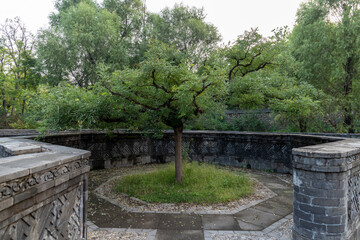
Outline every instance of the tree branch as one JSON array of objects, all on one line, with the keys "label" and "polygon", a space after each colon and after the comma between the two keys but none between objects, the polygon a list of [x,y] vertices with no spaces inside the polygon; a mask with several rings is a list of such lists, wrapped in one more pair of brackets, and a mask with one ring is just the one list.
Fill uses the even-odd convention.
[{"label": "tree branch", "polygon": [[228,79],[230,83],[232,76],[234,70],[239,66],[240,62],[241,61],[237,59],[236,62],[235,66],[232,67],[229,72]]},{"label": "tree branch", "polygon": [[252,69],[245,72],[242,72],[242,77],[243,77],[248,74],[252,72],[254,72],[264,68],[268,65],[272,64],[274,63],[269,62],[265,62],[263,63],[257,66],[259,67]]},{"label": "tree branch", "polygon": [[137,100],[120,93],[112,91],[110,87],[105,84],[107,83],[103,82],[102,81],[102,85],[113,95],[119,96],[131,102],[135,103],[135,104],[143,107],[149,110],[157,111],[158,110],[164,107],[169,105],[171,102],[171,98],[167,101],[161,105],[157,107],[153,107],[146,104],[142,103],[139,101],[137,101]]},{"label": "tree branch", "polygon": [[164,91],[165,92],[170,94],[170,93],[164,86],[160,86],[156,84],[155,79],[155,68],[152,72],[151,77],[153,81],[153,83],[152,81],[153,85],[156,89],[160,89]]},{"label": "tree branch", "polygon": [[[234,65],[229,72],[229,76],[228,77],[229,81],[231,81],[232,75],[236,68],[241,67],[245,68],[251,66],[256,58],[262,54],[262,52],[261,51],[256,54],[253,56],[252,57],[249,63],[245,64],[241,64],[241,61],[245,60],[247,58],[248,52],[251,49],[248,49],[245,54],[244,58],[235,59],[236,61],[235,67]],[[248,73],[246,73],[241,76],[244,76]]]},{"label": "tree branch", "polygon": [[195,93],[197,94],[193,95],[193,103],[196,109],[195,108],[194,114],[196,115],[204,113],[204,112],[197,102],[196,99],[199,95],[203,93],[206,89],[212,85],[214,85],[214,83],[210,83],[206,85],[206,83],[205,85],[206,79],[205,79],[201,82],[203,82],[203,86],[201,90],[199,91],[195,91]]}]

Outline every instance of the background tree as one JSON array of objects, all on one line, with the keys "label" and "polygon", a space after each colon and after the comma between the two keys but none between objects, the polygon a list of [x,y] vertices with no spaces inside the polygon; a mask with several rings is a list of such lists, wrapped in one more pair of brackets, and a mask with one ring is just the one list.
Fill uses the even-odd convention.
[{"label": "background tree", "polygon": [[141,30],[145,19],[145,7],[141,1],[142,0],[104,0],[103,5],[109,12],[114,13],[118,16],[118,21],[121,23],[120,28],[120,36],[123,38],[129,38],[133,41],[141,34]]},{"label": "background tree", "polygon": [[15,18],[14,20],[7,19],[5,23],[1,25],[0,40],[0,93],[2,104],[2,109],[3,113],[14,118],[16,114],[20,115],[24,115],[27,101],[28,90],[34,91],[39,83],[41,77],[37,69],[37,65],[34,48],[35,42],[35,37],[29,32],[19,18]]},{"label": "background tree", "polygon": [[330,0],[314,0],[302,5],[298,11],[296,25],[291,36],[291,42],[293,45],[293,54],[298,63],[297,76],[303,81],[310,83],[327,94],[334,97],[333,105],[340,106],[343,117],[343,123],[349,132],[354,132],[354,110],[355,105],[358,101],[358,93],[353,92],[359,83],[359,50],[360,10],[359,12],[360,1],[356,0],[342,0],[338,1]]},{"label": "background tree", "polygon": [[263,37],[254,29],[241,35],[233,45],[226,48],[226,55],[228,62],[228,79],[230,83],[230,94],[228,102],[231,107],[237,107],[241,109],[260,109],[267,108],[273,110],[276,122],[287,125],[297,126],[291,130],[306,132],[310,121],[315,117],[321,119],[321,109],[320,98],[325,95],[308,83],[299,81],[298,80],[294,71],[295,65],[295,60],[291,55],[291,47],[288,41],[289,34],[286,26],[273,31],[274,35],[268,38]]},{"label": "background tree", "polygon": [[117,96],[128,101],[130,103],[141,107],[143,114],[148,114],[159,123],[164,124],[174,130],[175,152],[175,173],[177,182],[182,182],[182,132],[187,121],[198,116],[213,107],[216,102],[216,98],[219,98],[225,94],[226,90],[223,72],[221,68],[217,68],[219,59],[214,58],[199,75],[189,69],[187,55],[180,51],[163,43],[154,43],[146,54],[146,59],[140,64],[139,68],[117,71],[111,76],[104,75],[104,85],[112,95]]},{"label": "background tree", "polygon": [[[228,63],[226,67],[227,71],[227,78],[230,85],[230,94],[228,104],[233,107],[235,106],[242,109],[247,108],[262,108],[265,104],[265,100],[264,91],[271,81],[268,75],[270,76],[275,66],[279,64],[277,57],[283,47],[284,38],[283,36],[279,37],[274,36],[270,38],[265,38],[258,33],[258,29],[251,29],[251,31],[246,31],[243,35],[239,36],[235,43],[225,48],[225,57]],[[264,75],[263,70],[268,70]]]},{"label": "background tree", "polygon": [[120,69],[128,64],[128,54],[127,49],[128,43],[128,39],[122,36],[124,33],[122,28],[123,24],[115,13],[111,13],[107,10],[100,7],[92,1],[81,1],[80,3],[71,6],[59,13],[58,24],[49,28],[41,33],[38,40],[39,41],[37,49],[40,61],[47,77],[47,81],[52,85],[56,85],[61,81],[67,80],[81,87],[88,87],[96,83],[99,78],[96,72],[99,64],[104,63],[112,69]]},{"label": "background tree", "polygon": [[302,132],[306,132],[310,128],[309,123],[318,118],[322,118],[322,110],[321,101],[324,101],[326,97],[323,93],[315,88],[311,85],[307,83],[298,83],[293,79],[285,79],[285,81],[282,81],[277,87],[273,86],[272,92],[273,96],[269,101],[269,108],[273,110],[275,117],[275,121],[279,122],[283,124],[287,124],[291,123],[296,126],[296,130]]},{"label": "background tree", "polygon": [[55,0],[54,5],[55,10],[56,8],[56,12],[52,12],[49,17],[50,23],[52,27],[58,26],[60,23],[61,13],[66,11],[71,7],[75,6],[84,0]]},{"label": "background tree", "polygon": [[204,22],[206,15],[203,8],[188,7],[181,4],[180,5],[176,4],[173,8],[164,8],[159,15],[155,14],[150,15],[148,19],[151,29],[149,34],[152,38],[167,44],[172,45],[184,53],[188,54],[189,65],[193,64],[196,68],[208,56],[209,50],[216,49],[221,37],[216,27],[212,24]]},{"label": "background tree", "polygon": [[29,113],[27,117],[28,121],[38,125],[41,132],[46,132],[52,129],[56,131],[70,129],[96,129],[119,128],[123,128],[129,125],[127,121],[131,119],[124,115],[121,108],[121,103],[116,99],[112,98],[110,94],[100,89],[90,90],[63,83],[56,87],[42,86],[38,89],[36,96],[31,97],[31,103],[28,109]]}]

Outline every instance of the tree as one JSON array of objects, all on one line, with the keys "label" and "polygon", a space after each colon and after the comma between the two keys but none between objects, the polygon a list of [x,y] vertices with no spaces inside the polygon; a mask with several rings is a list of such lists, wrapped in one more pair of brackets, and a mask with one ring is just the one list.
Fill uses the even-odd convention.
[{"label": "tree", "polygon": [[269,101],[269,108],[273,110],[275,114],[275,120],[279,122],[294,122],[297,126],[300,132],[306,132],[309,128],[308,123],[312,120],[317,117],[321,117],[322,113],[321,102],[325,100],[326,96],[322,92],[315,88],[311,85],[305,82],[303,83],[298,83],[293,79],[289,78],[282,81],[277,87],[273,86],[272,93],[273,97]]},{"label": "tree", "polygon": [[141,107],[143,114],[147,114],[161,123],[174,129],[176,182],[182,182],[182,133],[185,125],[188,120],[195,118],[206,111],[210,110],[216,103],[216,99],[218,99],[226,93],[226,86],[222,68],[218,68],[220,59],[216,57],[212,58],[200,76],[191,70],[187,64],[188,60],[187,55],[175,48],[162,43],[154,43],[146,54],[145,59],[137,69],[126,69],[121,71],[117,71],[109,77],[105,72],[103,76],[104,80],[103,84],[108,91],[113,95],[126,100],[130,103]]},{"label": "tree", "polygon": [[197,68],[201,62],[205,60],[211,49],[216,49],[221,37],[214,25],[205,22],[205,18],[206,16],[203,8],[188,7],[181,4],[180,5],[176,4],[172,9],[168,8],[163,9],[159,15],[153,14],[149,16],[148,21],[151,26],[150,34],[151,38],[156,39],[167,44],[172,45],[184,53],[188,54],[189,65],[193,64]]},{"label": "tree", "polygon": [[257,29],[253,29],[239,37],[233,45],[226,48],[226,55],[228,63],[228,80],[230,83],[230,94],[228,102],[230,106],[237,106],[242,109],[251,108],[267,108],[272,109],[275,115],[275,120],[296,125],[301,132],[307,131],[309,123],[315,116],[321,118],[321,111],[320,98],[325,97],[323,93],[315,88],[309,83],[298,81],[294,72],[295,65],[295,61],[291,54],[291,49],[288,40],[289,33],[286,27],[273,30],[274,35],[269,38],[264,38],[258,33]]},{"label": "tree", "polygon": [[354,132],[354,112],[353,110],[358,99],[358,93],[353,92],[359,83],[359,62],[360,56],[359,51],[360,9],[360,0],[314,0],[302,5],[297,14],[297,19],[295,28],[291,37],[291,42],[293,46],[293,54],[298,63],[298,70],[297,75],[302,80],[310,83],[336,99],[335,104],[341,107],[343,116],[343,122],[349,132]]},{"label": "tree", "polygon": [[35,90],[39,82],[41,77],[37,69],[37,64],[34,51],[35,39],[34,35],[29,32],[19,18],[15,18],[14,20],[7,19],[3,25],[1,25],[0,40],[0,91],[3,109],[6,113],[11,107],[11,116],[15,116],[16,107],[20,106],[21,111],[18,113],[24,114],[26,103],[26,90]]},{"label": "tree", "polygon": [[[119,107],[121,104],[113,99],[108,93],[95,88],[90,90],[62,83],[55,87],[43,86],[39,87],[38,91],[32,96],[27,116],[28,121],[37,125],[41,131],[75,129],[102,129],[110,127],[115,128],[123,128],[125,127],[123,123],[126,123],[126,118]],[[115,125],[110,125],[115,122]]]},{"label": "tree", "polygon": [[47,80],[50,84],[55,85],[62,81],[67,80],[81,87],[87,88],[98,81],[97,68],[101,63],[105,63],[109,67],[114,70],[123,68],[128,62],[127,45],[128,47],[127,39],[122,37],[123,33],[121,29],[122,24],[115,13],[110,13],[107,9],[102,9],[96,4],[91,1],[81,1],[80,3],[67,7],[64,11],[59,13],[58,24],[44,31],[39,35],[39,39],[37,51],[42,65],[44,74],[47,75]]},{"label": "tree", "polygon": [[228,102],[229,106],[238,106],[242,108],[264,107],[264,91],[266,87],[271,81],[267,74],[262,74],[262,71],[273,68],[273,69],[280,63],[277,58],[277,57],[283,48],[285,36],[280,31],[270,38],[265,38],[258,33],[258,29],[251,29],[251,31],[246,31],[243,35],[239,36],[235,43],[225,48],[225,57],[227,60],[227,76],[230,86],[230,94]]},{"label": "tree", "polygon": [[120,29],[120,36],[123,38],[130,38],[133,42],[141,33],[141,28],[143,24],[145,15],[145,7],[141,1],[142,0],[104,0],[103,4],[104,4],[105,9],[112,13],[116,13],[118,17],[120,24],[121,22]]},{"label": "tree", "polygon": [[[53,12],[50,14],[49,18],[51,26],[53,26],[54,27],[59,25],[60,23],[61,13],[65,12],[66,11],[71,7],[73,7],[80,3],[81,1],[85,1],[83,0],[55,0],[54,5],[54,6],[57,11],[57,13]],[[88,1],[86,0],[87,2],[91,2],[91,0]]]}]

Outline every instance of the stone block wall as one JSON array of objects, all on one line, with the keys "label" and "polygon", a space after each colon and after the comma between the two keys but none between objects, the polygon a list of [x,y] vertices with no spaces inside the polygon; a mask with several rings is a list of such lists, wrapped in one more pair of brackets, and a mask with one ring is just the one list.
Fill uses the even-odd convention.
[{"label": "stone block wall", "polygon": [[[340,138],[303,135],[270,133],[223,132],[209,131],[185,131],[183,135],[183,155],[191,160],[238,167],[245,167],[263,170],[270,170],[276,172],[291,173],[292,169],[292,148],[339,140]],[[79,133],[66,133],[47,136],[42,140],[50,143],[73,147],[88,150],[92,152],[91,161],[92,168],[107,168],[140,164],[168,162],[174,160],[174,149],[173,132],[165,131],[162,138],[153,138],[140,133],[122,132],[119,131],[109,134],[102,132],[95,132],[87,131]]]},{"label": "stone block wall", "polygon": [[360,141],[356,140],[349,139],[338,142],[293,149],[294,161],[293,175],[294,181],[294,210],[293,214],[294,218],[293,239],[312,239],[316,240],[327,239],[360,239]]},{"label": "stone block wall", "polygon": [[25,139],[13,138],[0,138],[0,233],[1,239],[7,240],[18,239],[86,239],[86,228],[85,224],[87,208],[87,174],[90,169],[89,160],[90,153],[87,151],[37,142]]}]

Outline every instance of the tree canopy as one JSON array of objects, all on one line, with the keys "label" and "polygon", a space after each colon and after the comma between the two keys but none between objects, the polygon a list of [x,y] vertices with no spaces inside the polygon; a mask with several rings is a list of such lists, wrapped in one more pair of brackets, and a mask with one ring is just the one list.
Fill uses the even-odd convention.
[{"label": "tree canopy", "polygon": [[[29,96],[28,91],[34,91],[40,82],[41,77],[38,71],[36,58],[34,49],[35,43],[35,36],[28,31],[20,19],[16,18],[13,20],[8,19],[1,27],[0,32],[0,94],[1,106],[0,117],[5,116],[15,117],[24,115],[27,101]],[[1,125],[9,127],[5,120]]]},{"label": "tree canopy", "polygon": [[151,27],[151,31],[150,36],[155,39],[164,43],[175,46],[179,50],[188,54],[188,60],[190,64],[198,65],[209,53],[209,50],[216,48],[221,38],[216,27],[212,24],[205,22],[205,18],[206,16],[203,8],[188,7],[181,4],[180,5],[176,4],[173,8],[164,8],[159,15],[155,14],[150,15],[149,20]]},{"label": "tree canopy", "polygon": [[40,62],[43,66],[44,72],[47,76],[47,80],[50,84],[55,85],[62,81],[66,80],[81,87],[88,87],[98,81],[97,66],[102,63],[105,63],[114,70],[122,67],[127,64],[128,60],[127,51],[127,40],[121,37],[121,29],[122,23],[118,21],[117,15],[99,7],[94,3],[90,3],[82,1],[76,5],[66,8],[66,11],[58,13],[60,17],[57,25],[52,26],[48,29],[43,31],[39,36],[39,41],[37,50]]},{"label": "tree canopy", "polygon": [[334,97],[334,105],[340,106],[343,117],[343,123],[349,132],[354,132],[354,105],[357,101],[354,99],[358,94],[353,91],[358,89],[359,77],[359,50],[360,10],[359,12],[360,1],[356,0],[343,0],[339,1],[327,0],[316,0],[303,4],[300,8],[297,14],[297,23],[290,38],[293,45],[293,55],[298,63],[297,75],[301,80],[312,84],[316,87],[324,90],[324,92]]},{"label": "tree canopy", "polygon": [[187,55],[173,47],[163,43],[155,42],[145,54],[145,60],[139,64],[139,68],[117,71],[110,75],[105,75],[103,85],[112,95],[120,97],[126,100],[131,104],[137,105],[141,107],[144,114],[149,114],[159,122],[173,129],[175,134],[176,170],[177,168],[176,177],[177,181],[181,181],[182,177],[181,170],[181,144],[182,132],[187,121],[213,108],[217,102],[215,101],[225,95],[227,90],[223,72],[217,65],[216,59],[206,66],[202,73],[198,74],[189,69]]}]

